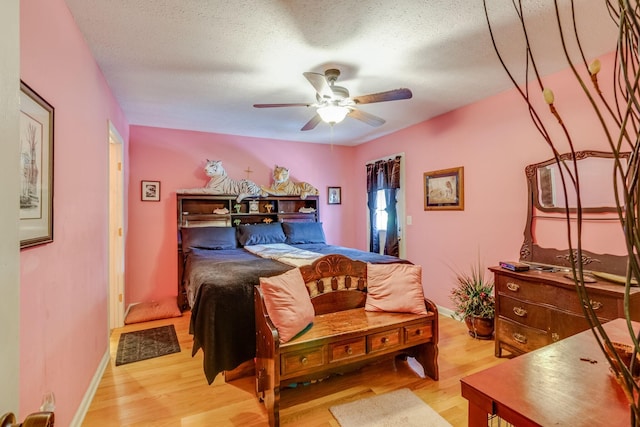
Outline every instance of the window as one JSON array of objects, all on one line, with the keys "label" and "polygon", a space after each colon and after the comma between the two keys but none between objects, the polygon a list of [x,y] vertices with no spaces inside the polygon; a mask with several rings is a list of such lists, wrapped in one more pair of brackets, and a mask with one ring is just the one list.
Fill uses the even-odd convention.
[{"label": "window", "polygon": [[387,222],[388,216],[386,210],[386,205],[385,190],[378,190],[376,196],[376,226],[378,230],[387,230]]}]

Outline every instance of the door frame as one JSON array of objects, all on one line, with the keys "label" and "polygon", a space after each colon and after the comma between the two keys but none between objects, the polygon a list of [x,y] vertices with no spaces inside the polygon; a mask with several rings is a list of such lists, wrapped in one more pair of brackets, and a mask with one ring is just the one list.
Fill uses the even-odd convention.
[{"label": "door frame", "polygon": [[108,254],[109,324],[110,330],[124,325],[125,259],[124,232],[124,189],[123,140],[114,125],[109,120],[109,134],[108,138],[109,156],[109,185],[108,216],[109,220],[108,243]]},{"label": "door frame", "polygon": [[[406,258],[405,227],[406,229],[406,202],[405,155],[404,151],[399,153],[389,154],[376,159],[366,161],[364,167],[368,164],[375,163],[376,161],[393,159],[398,156],[401,156],[400,163],[400,187],[396,194],[397,206],[396,204],[398,226],[399,252],[399,258]],[[369,231],[370,221],[368,208],[365,204],[365,215],[366,219],[365,223],[366,227],[365,231],[367,248],[370,248],[370,240]]]}]

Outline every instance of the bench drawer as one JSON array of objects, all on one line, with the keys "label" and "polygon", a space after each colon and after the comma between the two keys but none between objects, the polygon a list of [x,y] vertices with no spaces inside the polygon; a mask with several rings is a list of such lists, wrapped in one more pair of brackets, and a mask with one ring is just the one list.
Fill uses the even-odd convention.
[{"label": "bench drawer", "polygon": [[400,345],[400,329],[398,328],[367,336],[367,341],[368,353],[371,353],[381,351],[385,351],[390,348],[395,347]]},{"label": "bench drawer", "polygon": [[359,337],[354,339],[342,341],[330,344],[329,349],[330,362],[347,359],[364,355],[366,354],[366,337]]},{"label": "bench drawer", "polygon": [[432,326],[430,322],[423,324],[408,326],[404,327],[404,340],[405,344],[410,344],[422,342],[431,340],[432,334]]},{"label": "bench drawer", "polygon": [[321,366],[325,364],[325,357],[324,348],[322,345],[321,347],[317,347],[295,352],[281,354],[281,375],[283,376],[300,371]]}]

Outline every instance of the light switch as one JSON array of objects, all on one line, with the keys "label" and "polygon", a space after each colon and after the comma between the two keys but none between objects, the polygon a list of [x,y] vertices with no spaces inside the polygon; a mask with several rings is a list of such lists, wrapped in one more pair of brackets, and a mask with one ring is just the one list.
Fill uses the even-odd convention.
[{"label": "light switch", "polygon": [[412,216],[407,216],[406,219],[406,223],[407,225],[411,225],[412,223]]}]

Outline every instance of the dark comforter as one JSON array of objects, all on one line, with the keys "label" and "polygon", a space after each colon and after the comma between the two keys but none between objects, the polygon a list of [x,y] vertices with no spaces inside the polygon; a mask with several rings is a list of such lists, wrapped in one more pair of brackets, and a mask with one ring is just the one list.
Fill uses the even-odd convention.
[{"label": "dark comforter", "polygon": [[[184,283],[192,309],[190,331],[194,339],[192,355],[202,348],[204,355],[204,373],[210,385],[220,371],[233,369],[242,363],[255,358],[255,318],[253,300],[254,286],[259,284],[259,277],[267,277],[277,275],[294,268],[274,260],[261,258],[242,249],[218,250],[203,250],[193,249],[187,256],[185,264]],[[408,262],[391,256],[377,254],[344,247],[321,244],[301,244],[292,246],[323,254],[341,254],[353,259],[374,263]]]}]

